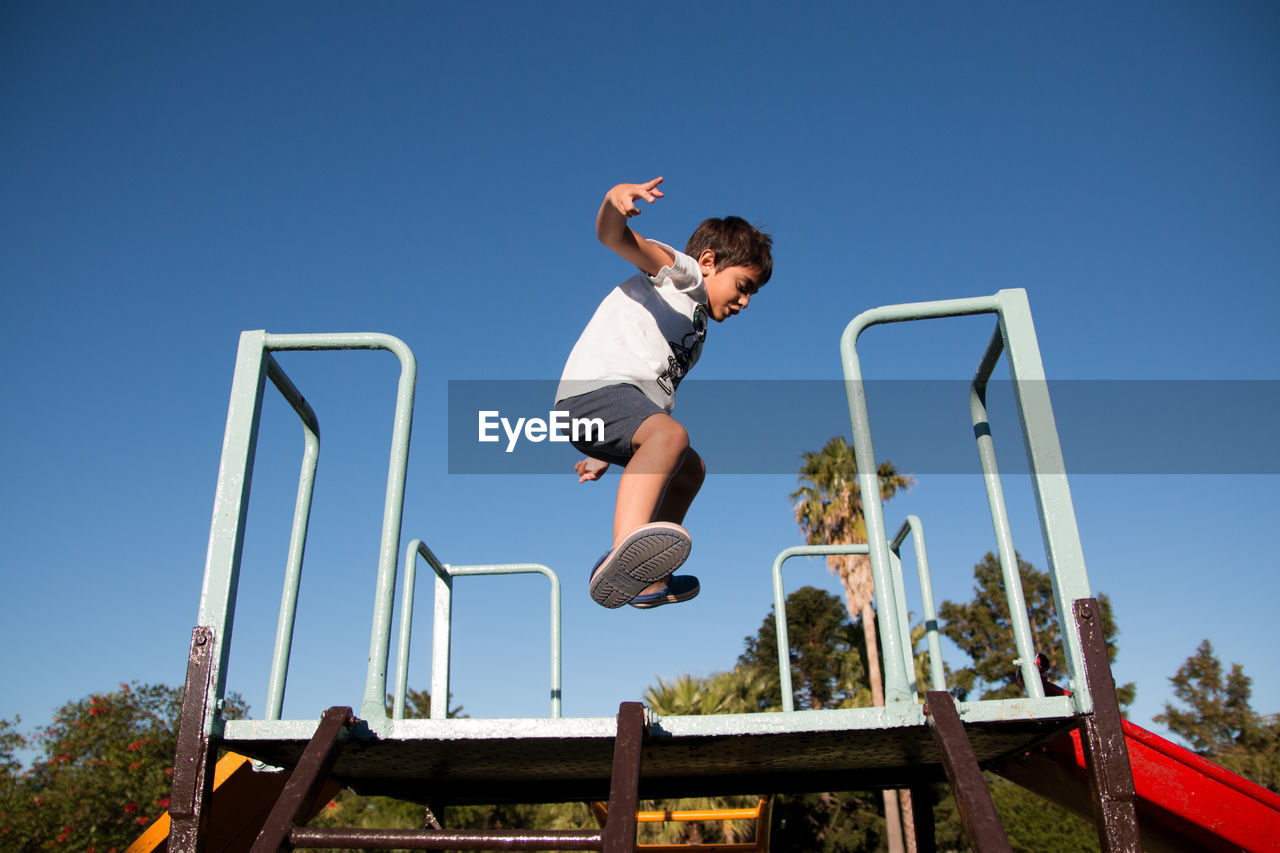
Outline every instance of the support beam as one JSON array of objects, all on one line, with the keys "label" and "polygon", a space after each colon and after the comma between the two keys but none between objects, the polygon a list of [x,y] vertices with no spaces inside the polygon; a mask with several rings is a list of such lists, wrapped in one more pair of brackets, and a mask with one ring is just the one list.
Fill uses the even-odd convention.
[{"label": "support beam", "polygon": [[1082,742],[1101,849],[1107,853],[1138,853],[1141,849],[1136,814],[1134,782],[1109,660],[1100,609],[1095,598],[1084,598],[1073,601],[1073,611],[1080,635],[1085,676],[1094,708],[1081,725]]},{"label": "support beam", "polygon": [[952,696],[947,691],[929,691],[927,695],[926,713],[941,759],[944,770],[952,788],[960,817],[970,844],[979,853],[1012,853],[1011,847],[961,721]]},{"label": "support beam", "polygon": [[636,702],[625,702],[620,705],[614,754],[607,822],[603,830],[603,853],[634,853],[637,836],[638,788],[642,748],[646,725],[646,713],[643,704]]},{"label": "support beam", "polygon": [[282,853],[293,849],[290,834],[300,817],[310,813],[340,753],[344,731],[355,722],[351,707],[332,707],[325,712],[317,729],[265,823],[252,848],[252,853]]},{"label": "support beam", "polygon": [[171,825],[167,849],[173,853],[202,853],[208,821],[208,810],[212,794],[215,753],[204,733],[210,679],[214,652],[213,631],[208,627],[198,626],[193,629],[188,667],[179,719],[173,778],[171,787],[169,812]]}]

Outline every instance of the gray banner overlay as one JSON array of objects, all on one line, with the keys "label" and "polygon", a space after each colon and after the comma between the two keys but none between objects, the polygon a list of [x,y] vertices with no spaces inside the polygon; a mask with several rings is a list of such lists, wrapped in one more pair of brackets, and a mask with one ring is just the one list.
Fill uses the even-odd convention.
[{"label": "gray banner overlay", "polygon": [[[1065,380],[1047,383],[1068,474],[1280,474],[1280,380]],[[796,474],[802,452],[819,450],[832,435],[852,436],[844,382],[836,380],[691,380],[681,383],[674,417],[686,427],[710,474]],[[448,384],[448,470],[450,474],[565,474],[581,456],[567,441],[553,440],[552,431],[567,437],[571,428],[564,415],[554,415],[555,380],[451,380]],[[876,456],[911,474],[974,474],[980,472],[970,411],[968,381],[877,380],[864,382]],[[990,425],[1002,474],[1029,473],[1012,382],[992,380],[986,396]]]}]

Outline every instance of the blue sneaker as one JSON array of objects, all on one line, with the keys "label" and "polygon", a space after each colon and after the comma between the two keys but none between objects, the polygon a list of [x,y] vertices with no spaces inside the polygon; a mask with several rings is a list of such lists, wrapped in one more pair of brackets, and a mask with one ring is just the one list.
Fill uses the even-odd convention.
[{"label": "blue sneaker", "polygon": [[617,608],[631,602],[649,585],[667,578],[686,560],[691,548],[691,539],[684,527],[666,522],[654,522],[640,527],[630,533],[614,548],[604,554],[593,568],[588,588],[593,600],[607,608]]},{"label": "blue sneaker", "polygon": [[649,609],[667,604],[687,601],[697,596],[700,591],[700,584],[696,577],[689,575],[672,575],[667,580],[666,586],[654,592],[639,595],[630,602],[630,606],[642,609]]}]

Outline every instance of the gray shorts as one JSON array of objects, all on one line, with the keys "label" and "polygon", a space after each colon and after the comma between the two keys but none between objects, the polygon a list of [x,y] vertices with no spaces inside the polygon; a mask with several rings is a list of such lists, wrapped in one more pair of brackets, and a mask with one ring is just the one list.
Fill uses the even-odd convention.
[{"label": "gray shorts", "polygon": [[665,411],[635,386],[628,384],[615,384],[557,402],[556,410],[568,412],[571,419],[601,419],[604,423],[604,437],[602,441],[571,440],[571,444],[585,455],[617,465],[626,466],[633,456],[632,438],[642,422],[651,416]]}]

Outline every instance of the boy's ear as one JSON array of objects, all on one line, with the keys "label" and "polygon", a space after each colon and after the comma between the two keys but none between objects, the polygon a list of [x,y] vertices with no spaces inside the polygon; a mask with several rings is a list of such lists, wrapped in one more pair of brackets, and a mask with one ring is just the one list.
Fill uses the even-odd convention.
[{"label": "boy's ear", "polygon": [[714,272],[716,268],[715,260],[716,260],[714,249],[706,248],[700,254],[698,260],[699,266]]}]

